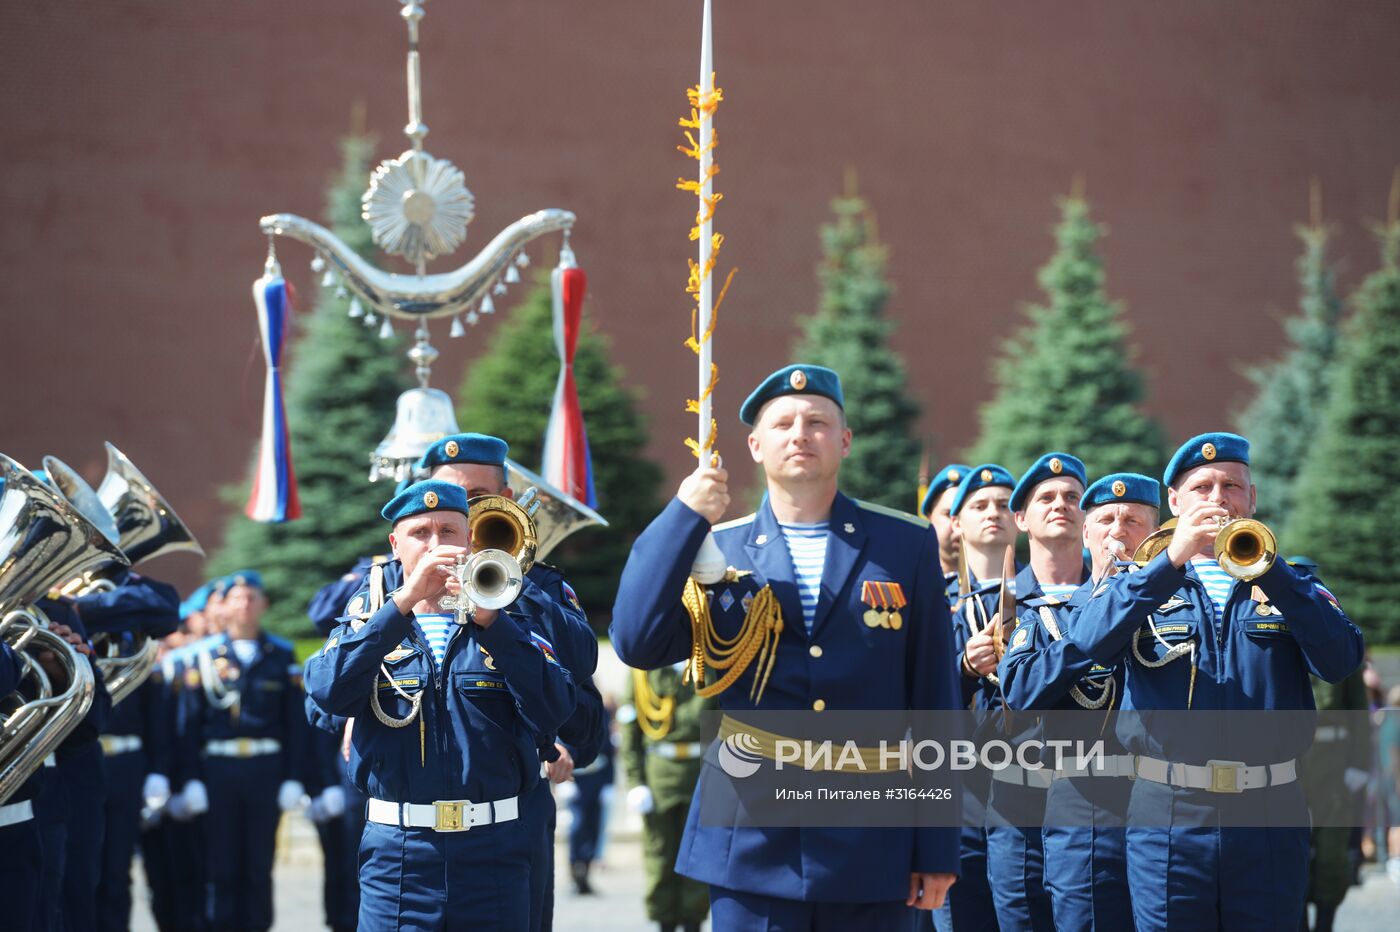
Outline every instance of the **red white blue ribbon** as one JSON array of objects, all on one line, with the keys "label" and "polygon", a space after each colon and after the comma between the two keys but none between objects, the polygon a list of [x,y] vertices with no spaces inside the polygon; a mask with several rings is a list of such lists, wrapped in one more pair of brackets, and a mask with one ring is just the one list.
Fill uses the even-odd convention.
[{"label": "red white blue ribbon", "polygon": [[592,508],[597,506],[588,441],[575,381],[573,366],[581,325],[581,311],[586,285],[586,274],[576,263],[573,253],[566,244],[562,247],[559,265],[552,271],[554,338],[560,355],[561,367],[545,437],[542,470],[544,480]]},{"label": "red white blue ribbon", "polygon": [[263,276],[253,283],[253,292],[267,367],[260,448],[251,494],[245,509],[248,518],[265,523],[278,523],[300,518],[301,511],[292,461],[290,441],[282,391],[280,364],[288,333],[292,307],[289,288],[274,257],[269,256]]}]

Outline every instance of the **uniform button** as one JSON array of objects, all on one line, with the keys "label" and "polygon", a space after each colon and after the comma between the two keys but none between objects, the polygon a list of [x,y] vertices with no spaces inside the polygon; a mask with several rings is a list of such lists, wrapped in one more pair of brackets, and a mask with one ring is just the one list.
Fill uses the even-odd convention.
[{"label": "uniform button", "polygon": [[825,709],[826,705],[825,701],[822,699],[818,699],[813,702],[812,706],[814,710],[821,711]]},{"label": "uniform button", "polygon": [[819,658],[822,656],[823,652],[822,648],[818,645],[812,645],[809,649],[810,656],[814,658]]}]

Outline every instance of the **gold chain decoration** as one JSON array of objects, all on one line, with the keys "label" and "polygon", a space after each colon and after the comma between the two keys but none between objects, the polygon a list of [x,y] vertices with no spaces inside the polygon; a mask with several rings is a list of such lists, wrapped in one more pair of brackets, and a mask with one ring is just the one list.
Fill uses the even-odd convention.
[{"label": "gold chain decoration", "polygon": [[640,670],[633,670],[634,704],[637,715],[637,722],[645,737],[652,741],[662,741],[671,731],[674,725],[674,716],[676,700],[674,696],[659,696],[650,686],[647,674]]},{"label": "gold chain decoration", "polygon": [[[687,582],[681,599],[690,616],[692,625],[692,656],[685,675],[700,697],[710,698],[724,691],[743,674],[757,658],[757,665],[749,697],[755,704],[759,704],[776,659],[776,648],[783,626],[780,604],[769,586],[764,586],[753,598],[740,631],[731,639],[722,638],[714,628],[704,587],[691,577]],[[706,666],[726,671],[716,683],[705,685]]]},{"label": "gold chain decoration", "polygon": [[[677,145],[678,151],[701,164],[696,179],[678,179],[677,189],[696,195],[699,203],[689,239],[697,243],[702,235],[702,225],[712,222],[723,193],[712,191],[707,195],[704,189],[720,170],[712,155],[719,139],[713,128],[714,115],[723,99],[723,90],[715,85],[711,74],[712,91],[706,92],[699,85],[686,89],[690,107],[689,116],[678,120],[688,145]],[[708,324],[703,333],[699,332],[699,306],[702,285],[713,273],[724,239],[721,233],[711,233],[709,253],[703,264],[698,259],[690,259],[686,293],[692,296],[691,334],[684,344],[699,357],[702,345],[711,340],[717,322],[718,312],[736,270],[731,270],[712,307]],[[718,422],[712,418],[704,445],[694,438],[687,438],[685,442],[697,459],[714,450]],[[687,413],[700,413],[701,403],[710,397],[718,380],[718,366],[711,362],[708,383],[697,399],[686,399]],[[708,121],[709,143],[702,148],[696,136]]]}]

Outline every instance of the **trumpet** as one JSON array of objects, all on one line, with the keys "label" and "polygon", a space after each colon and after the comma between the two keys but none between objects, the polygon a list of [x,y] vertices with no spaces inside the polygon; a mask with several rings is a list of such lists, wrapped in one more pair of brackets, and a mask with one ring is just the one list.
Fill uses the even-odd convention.
[{"label": "trumpet", "polygon": [[[1221,516],[1218,520],[1219,530],[1214,542],[1214,552],[1218,563],[1224,571],[1236,579],[1251,580],[1267,572],[1277,557],[1277,543],[1275,535],[1264,523],[1251,518]],[[1139,567],[1144,566],[1168,547],[1178,522],[1174,517],[1165,522],[1136,549],[1132,559]]]},{"label": "trumpet", "polygon": [[455,609],[455,620],[458,625],[465,625],[476,608],[498,609],[510,604],[518,597],[522,588],[524,575],[521,566],[509,552],[497,549],[485,549],[469,554],[459,554],[453,569],[453,574],[462,586],[457,596],[449,596],[440,601],[441,607]]},{"label": "trumpet", "polygon": [[538,507],[537,490],[531,487],[518,501],[503,495],[485,495],[472,499],[469,503],[468,523],[473,553],[496,551],[509,555],[522,575],[529,572],[535,561],[539,542],[533,514]]}]

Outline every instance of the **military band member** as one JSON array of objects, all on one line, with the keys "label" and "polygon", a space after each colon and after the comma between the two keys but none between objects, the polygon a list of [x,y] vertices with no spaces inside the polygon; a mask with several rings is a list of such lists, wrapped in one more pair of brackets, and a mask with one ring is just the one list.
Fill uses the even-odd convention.
[{"label": "military band member", "polygon": [[971,467],[961,464],[950,464],[943,467],[931,481],[921,502],[920,513],[928,518],[938,536],[940,548],[939,557],[951,606],[957,599],[960,537],[953,525],[951,506],[959,484]]},{"label": "military band member", "polygon": [[[1028,534],[1030,562],[1015,577],[1013,590],[1018,606],[1051,600],[1061,606],[1088,576],[1082,541],[1084,518],[1080,503],[1086,484],[1083,462],[1068,453],[1054,452],[1042,455],[1021,477],[1008,500],[1018,529]],[[1051,769],[1027,769],[1014,764],[994,771],[988,808],[988,874],[1001,930],[1054,930],[1050,900],[1044,885],[1044,855],[1041,832]],[[1041,737],[1037,722],[1013,718],[1002,719],[1012,745]],[[1005,631],[1015,627],[1020,618],[1002,622]]]},{"label": "military band member", "polygon": [[[1126,845],[1134,922],[1138,929],[1300,928],[1307,886],[1308,836],[1306,809],[1297,775],[1297,759],[1313,740],[1312,729],[1254,727],[1246,733],[1230,720],[1216,719],[1205,729],[1191,716],[1152,715],[1153,710],[1313,710],[1309,672],[1333,683],[1349,675],[1362,662],[1362,636],[1315,574],[1279,559],[1252,581],[1236,581],[1217,564],[1214,545],[1222,520],[1253,515],[1256,493],[1250,477],[1248,440],[1236,434],[1216,433],[1193,437],[1175,453],[1164,473],[1169,505],[1178,522],[1167,547],[1139,572],[1120,573],[1098,587],[1076,616],[1070,639],[1091,658],[1106,666],[1125,663],[1123,710],[1137,714],[1119,716],[1118,736],[1137,759]],[[1244,809],[1277,813],[1271,827],[1230,826],[1230,813]]]},{"label": "military band member", "polygon": [[357,786],[369,797],[367,826],[361,844],[361,929],[520,929],[528,927],[531,834],[519,819],[522,798],[540,780],[538,747],[573,711],[576,689],[545,635],[544,613],[557,628],[563,611],[555,603],[518,600],[500,611],[478,608],[461,627],[439,601],[461,590],[452,570],[458,556],[469,552],[468,499],[462,488],[447,482],[423,480],[394,497],[381,513],[391,525],[390,544],[403,569],[404,581],[367,618],[341,624],[307,667],[307,684],[314,701],[328,714],[354,718],[349,761]]},{"label": "military band member", "polygon": [[[545,632],[561,665],[571,672],[576,690],[575,710],[560,727],[557,736],[542,736],[541,756],[548,779],[533,786],[523,804],[521,818],[533,831],[534,843],[531,859],[531,932],[552,928],[556,807],[549,784],[568,780],[575,766],[585,767],[592,763],[608,736],[601,695],[593,680],[598,650],[597,639],[574,591],[559,570],[537,559],[529,570],[523,596],[527,600],[550,599],[563,611],[559,614],[542,610],[540,616],[550,628]],[[448,435],[432,443],[417,463],[415,474],[432,480],[451,482],[465,490],[469,501],[485,496],[515,497],[508,484],[505,461],[508,453],[507,441],[489,435],[470,432]],[[397,562],[374,560],[382,563],[386,590],[398,585],[403,573]],[[361,595],[368,591],[368,581],[361,588]]]},{"label": "military band member", "polygon": [[[1008,505],[1015,480],[1005,468],[991,463],[963,469],[949,501],[949,522],[968,572],[966,581],[953,583],[969,590],[953,600],[953,641],[959,664],[962,707],[971,707],[980,719],[1002,706],[998,686],[988,675],[995,672],[997,658],[993,644],[991,621],[996,610],[995,602],[1007,548],[1015,544],[1014,518]],[[933,924],[940,932],[997,930],[997,914],[988,875],[986,805],[990,791],[990,774],[982,769],[968,774],[962,782],[963,824],[960,835],[961,877],[949,894],[945,906],[933,915]]]},{"label": "military band member", "polygon": [[628,807],[643,817],[642,839],[646,884],[645,900],[648,919],[658,924],[662,932],[698,932],[709,911],[709,889],[704,884],[677,873],[675,867],[692,798],[703,767],[702,713],[716,708],[715,700],[700,697],[692,686],[682,680],[683,663],[648,671],[630,670],[625,703],[620,713],[622,754],[628,785]]},{"label": "military band member", "polygon": [[215,930],[270,929],[273,919],[272,873],[276,833],[281,813],[300,804],[303,795],[308,735],[304,712],[301,672],[290,643],[262,631],[261,620],[268,604],[259,573],[246,569],[225,578],[219,607],[225,627],[221,634],[198,645],[181,692],[184,722],[178,741],[184,772],[191,777],[182,797],[197,810],[207,809],[204,830],[207,891],[204,903],[206,927]]},{"label": "military band member", "polygon": [[[924,519],[850,499],[837,490],[838,472],[851,444],[838,374],[820,366],[790,365],[765,378],[740,408],[752,459],[763,467],[768,493],[756,513],[719,525],[730,500],[725,470],[704,465],[684,480],[677,495],[636,541],[620,580],[611,628],[613,644],[624,663],[643,669],[663,668],[692,656],[692,618],[682,600],[709,605],[701,625],[717,639],[735,639],[752,605],[767,613],[775,601],[783,621],[760,692],[756,664],[747,668],[718,698],[723,710],[955,709],[955,669],[947,607],[938,573],[938,540]],[[719,929],[909,928],[909,906],[938,907],[959,870],[955,829],[795,828],[702,825],[699,801],[715,772],[706,767],[689,814],[676,870],[710,885],[713,923]],[[709,603],[689,578],[697,553],[713,527],[715,542],[734,571],[711,589]]]},{"label": "military band member", "polygon": [[1103,580],[1157,528],[1161,486],[1156,480],[1136,474],[1117,472],[1092,483],[1080,503],[1084,512],[1083,545],[1092,557],[1092,579],[1068,596],[1041,586],[1044,594],[1031,600],[997,670],[1008,708],[1018,711],[1080,712],[1085,721],[1076,726],[1065,717],[1047,719],[1044,739],[1101,739],[1107,741],[1104,764],[1091,772],[1055,771],[1047,796],[1043,841],[1044,883],[1051,900],[1055,926],[1061,929],[1132,928],[1132,915],[1128,897],[1124,830],[1133,763],[1114,736],[1101,734],[1106,715],[1114,709],[1122,688],[1121,667],[1105,668],[1086,656],[1066,637],[1073,628],[1073,613],[1089,598],[1094,582]]}]

